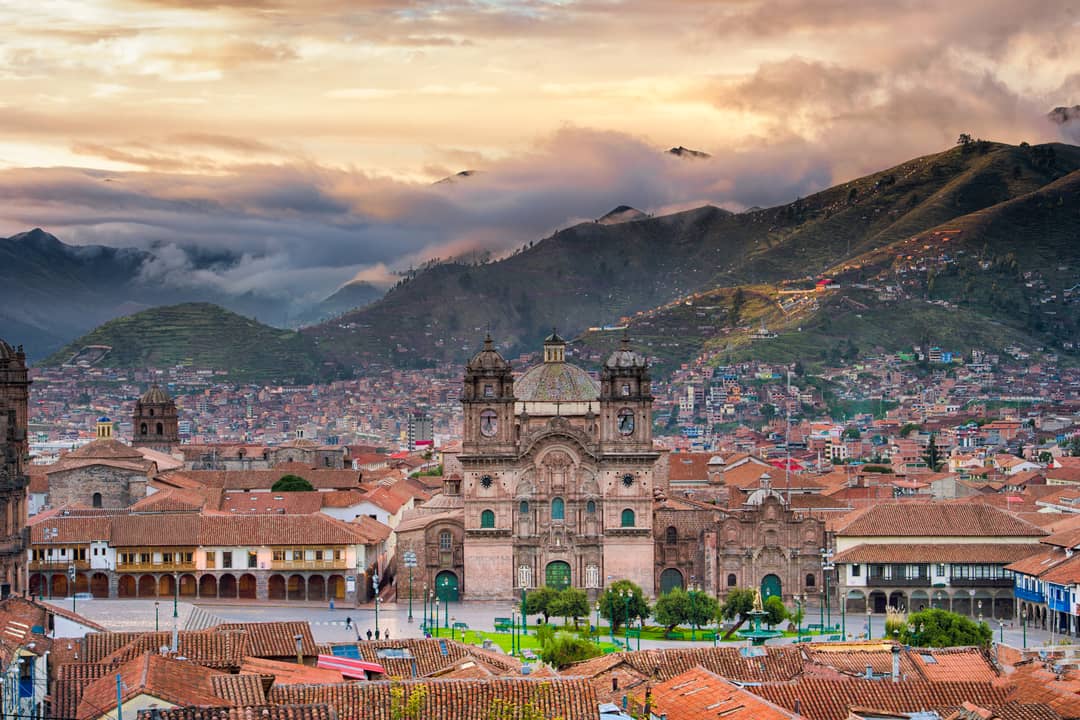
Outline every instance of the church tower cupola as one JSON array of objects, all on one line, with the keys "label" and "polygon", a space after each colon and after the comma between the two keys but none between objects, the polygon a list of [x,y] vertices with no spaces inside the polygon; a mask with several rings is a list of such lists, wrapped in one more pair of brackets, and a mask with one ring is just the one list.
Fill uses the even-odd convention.
[{"label": "church tower cupola", "polygon": [[483,349],[472,358],[467,365],[463,381],[462,398],[465,413],[463,445],[473,451],[479,451],[480,446],[489,452],[497,452],[509,446],[514,437],[514,378],[511,366],[495,348],[489,333],[485,339]]},{"label": "church tower cupola", "polygon": [[565,363],[565,355],[566,341],[558,335],[557,330],[553,328],[552,334],[545,338],[543,347],[544,363]]},{"label": "church tower cupola", "polygon": [[165,391],[155,384],[136,403],[133,418],[133,447],[145,447],[165,452],[171,452],[173,446],[179,444],[178,419],[177,409],[174,401]]}]

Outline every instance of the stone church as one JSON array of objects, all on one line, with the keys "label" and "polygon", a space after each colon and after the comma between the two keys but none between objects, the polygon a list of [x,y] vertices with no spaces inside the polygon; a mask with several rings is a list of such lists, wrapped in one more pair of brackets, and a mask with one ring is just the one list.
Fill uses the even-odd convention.
[{"label": "stone church", "polygon": [[[651,413],[652,401],[649,372],[644,358],[630,350],[626,342],[604,363],[599,384],[582,369],[566,361],[566,341],[553,332],[543,343],[543,361],[515,379],[509,363],[495,350],[490,337],[467,365],[463,385],[464,431],[461,455],[464,538],[464,576],[470,583],[457,588],[461,596],[473,599],[507,598],[542,585],[600,590],[611,579],[629,578],[650,594],[654,594],[652,512],[657,452],[653,449]],[[464,581],[445,575],[437,584]]]},{"label": "stone church", "polygon": [[[735,587],[756,587],[789,600],[797,593],[819,598],[822,584],[820,550],[825,544],[825,516],[790,507],[790,497],[772,488],[769,463],[747,456],[696,458],[653,448],[651,380],[645,359],[631,350],[627,341],[603,363],[599,382],[566,359],[566,343],[555,332],[544,341],[542,362],[517,377],[489,339],[466,366],[462,394],[464,425],[461,452],[443,454],[447,474],[442,492],[397,527],[399,550],[412,549],[419,561],[414,595],[434,593],[441,599],[508,599],[539,586],[583,588],[591,598],[613,581],[628,579],[641,586],[646,595],[655,596],[674,588],[695,586],[721,597]],[[684,467],[688,461],[702,465],[700,481],[689,482]],[[716,501],[731,496],[731,504]]]},{"label": "stone church", "polygon": [[25,354],[21,347],[15,349],[0,339],[0,598],[24,590],[23,578],[25,565],[26,489],[29,482],[26,471],[29,462],[28,417],[29,380]]}]

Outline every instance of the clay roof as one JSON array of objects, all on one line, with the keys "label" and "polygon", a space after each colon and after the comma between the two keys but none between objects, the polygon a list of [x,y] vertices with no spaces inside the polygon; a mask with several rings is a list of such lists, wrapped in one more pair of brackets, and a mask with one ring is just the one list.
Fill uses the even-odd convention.
[{"label": "clay roof", "polygon": [[895,544],[880,544],[869,543],[861,544],[837,554],[833,562],[844,563],[1010,563],[1030,556],[1036,549],[1036,544],[1020,543]]},{"label": "clay roof", "polygon": [[[227,700],[217,695],[211,679],[219,672],[195,663],[171,659],[152,652],[148,652],[126,663],[116,670],[125,689],[120,699],[125,702],[137,696],[147,694],[175,704],[211,706],[232,704]],[[115,678],[110,674],[92,682],[85,688],[75,716],[77,720],[92,720],[106,715],[117,707],[117,688]]]},{"label": "clay roof", "polygon": [[1046,535],[1045,531],[1019,519],[1010,513],[988,505],[971,503],[965,504],[899,504],[889,503],[875,505],[863,510],[838,530],[838,535],[849,536],[928,536],[1037,537]]},{"label": "clay roof", "polygon": [[[651,713],[679,720],[715,720],[720,717],[729,720],[783,720],[800,717],[771,703],[703,668],[693,668],[651,688]],[[645,703],[644,693],[638,693],[638,700],[641,705]]]},{"label": "clay roof", "polygon": [[143,456],[138,450],[115,439],[114,438],[95,440],[62,456],[59,465],[70,459],[98,459],[143,461]]},{"label": "clay roof", "polygon": [[246,623],[222,623],[206,631],[217,633],[239,631],[246,633],[249,639],[247,654],[259,657],[296,657],[296,635],[301,635],[301,651],[304,656],[312,657],[318,655],[318,650],[312,635],[310,626],[307,622],[295,621],[282,621],[284,622]]},{"label": "clay roof", "polygon": [[1006,569],[1016,573],[1037,577],[1041,575],[1067,559],[1062,548],[1041,544],[1031,549],[1031,553],[1026,557],[1009,564]]},{"label": "clay roof", "polygon": [[240,668],[241,674],[251,674],[257,676],[272,676],[275,684],[280,685],[303,684],[327,684],[340,683],[345,680],[339,671],[300,665],[294,662],[286,662],[254,657],[245,657]]},{"label": "clay roof", "polygon": [[318,491],[285,492],[277,493],[270,491],[257,491],[245,492],[225,491],[217,509],[223,512],[238,514],[267,514],[271,513],[302,514],[309,514],[320,511],[323,506],[321,497],[322,493]]},{"label": "clay roof", "polygon": [[1009,689],[986,682],[905,680],[901,682],[877,680],[804,678],[792,683],[773,683],[747,687],[750,691],[792,711],[798,706],[803,715],[814,720],[847,720],[850,707],[872,708],[888,712],[912,712],[922,710],[950,711],[969,701],[991,707],[1005,703],[1009,695]]},{"label": "clay roof", "polygon": [[202,509],[206,502],[205,494],[196,490],[176,488],[170,488],[165,490],[160,490],[149,496],[138,501],[130,506],[132,510],[144,512],[196,512]]},{"label": "clay roof", "polygon": [[1030,660],[1016,664],[1014,672],[998,681],[1012,690],[1011,700],[1021,703],[1035,703],[1048,705],[1065,718],[1080,718],[1080,683],[1073,677],[1059,675]]},{"label": "clay roof", "polygon": [[207,470],[188,470],[183,473],[186,477],[211,487],[217,487],[229,490],[269,490],[284,474],[295,474],[309,481],[316,490],[343,490],[360,488],[361,473],[356,470],[313,469],[304,467],[298,467],[286,469],[280,467],[267,470],[229,470],[225,471]]},{"label": "clay roof", "polygon": [[337,720],[337,714],[332,706],[325,704],[310,704],[304,705],[282,704],[280,705],[253,705],[241,707],[218,707],[212,708],[190,707],[180,707],[150,710],[138,710],[137,720]]},{"label": "clay roof", "polygon": [[455,520],[462,523],[463,517],[463,510],[458,509],[445,512],[425,514],[411,518],[400,523],[394,530],[398,534],[424,528],[433,523],[448,520]]},{"label": "clay roof", "polygon": [[73,718],[76,712],[85,688],[98,679],[108,676],[115,678],[115,667],[102,664],[76,662],[57,665],[56,678],[53,692],[52,713],[57,718]]},{"label": "clay roof", "polygon": [[581,678],[542,678],[426,679],[397,682],[383,681],[316,686],[276,686],[270,690],[270,701],[297,704],[323,703],[333,706],[340,720],[390,720],[393,716],[392,692],[400,687],[405,701],[420,687],[424,688],[425,696],[418,715],[426,720],[489,720],[500,706],[509,709],[533,705],[541,717],[568,720],[597,720],[598,703],[592,688]]}]

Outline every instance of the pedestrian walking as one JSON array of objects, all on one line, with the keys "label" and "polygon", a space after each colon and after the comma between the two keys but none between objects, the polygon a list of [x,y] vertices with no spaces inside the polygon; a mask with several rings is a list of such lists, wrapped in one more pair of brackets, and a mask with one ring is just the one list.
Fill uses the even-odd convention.
[{"label": "pedestrian walking", "polygon": [[346,629],[351,629],[352,625],[351,619],[352,618],[347,616],[345,623],[346,627]]},{"label": "pedestrian walking", "polygon": [[381,630],[377,629],[375,631],[375,639],[377,642],[380,638],[380,631]]},{"label": "pedestrian walking", "polygon": [[332,611],[335,609],[335,603],[333,598],[332,597],[329,601],[329,610]]},{"label": "pedestrian walking", "polygon": [[389,640],[389,633],[388,629],[387,629],[383,631],[383,639],[385,640]]},{"label": "pedestrian walking", "polygon": [[372,641],[372,629],[368,628],[366,633],[368,641]]}]

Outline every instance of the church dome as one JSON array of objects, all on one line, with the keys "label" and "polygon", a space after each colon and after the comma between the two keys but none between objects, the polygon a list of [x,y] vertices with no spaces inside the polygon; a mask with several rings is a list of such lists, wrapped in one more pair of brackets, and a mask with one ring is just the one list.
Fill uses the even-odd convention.
[{"label": "church dome", "polygon": [[599,400],[599,385],[582,369],[566,362],[545,362],[526,371],[515,383],[515,395],[519,401],[546,402],[587,402]]},{"label": "church dome", "polygon": [[157,385],[153,385],[147,392],[142,395],[140,402],[144,404],[167,404],[173,401],[171,397]]},{"label": "church dome", "polygon": [[467,369],[473,371],[496,370],[505,369],[509,368],[509,363],[495,350],[491,336],[488,334],[485,339],[484,344],[484,348],[471,359],[467,365]]},{"label": "church dome", "polygon": [[7,360],[15,358],[16,352],[13,347],[8,344],[2,339],[0,339],[0,360]]},{"label": "church dome", "polygon": [[612,353],[605,363],[605,367],[615,369],[644,368],[647,363],[645,357],[631,350],[629,346],[629,340],[628,336],[624,334],[619,348]]}]

